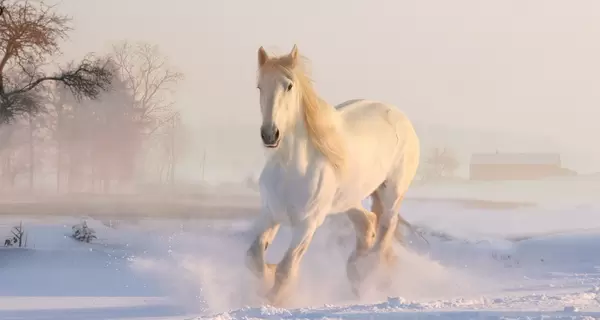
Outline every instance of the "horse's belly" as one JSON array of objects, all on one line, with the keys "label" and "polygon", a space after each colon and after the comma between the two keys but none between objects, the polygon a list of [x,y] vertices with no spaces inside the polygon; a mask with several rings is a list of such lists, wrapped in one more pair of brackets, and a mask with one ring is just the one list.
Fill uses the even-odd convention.
[{"label": "horse's belly", "polygon": [[[379,145],[373,144],[365,144],[363,148],[358,150],[351,150],[355,152],[354,156],[350,157],[349,168],[346,178],[339,183],[335,199],[331,210],[337,213],[342,212],[361,204],[364,199],[368,197],[386,180],[394,161],[394,146],[391,142],[383,141],[386,142]],[[383,146],[390,146],[389,148],[381,147]]]},{"label": "horse's belly", "polygon": [[358,176],[353,181],[353,183],[344,184],[339,186],[336,196],[332,205],[332,213],[341,213],[357,206],[361,205],[362,201],[371,195],[372,192],[378,188],[385,179],[385,173],[382,169],[381,172],[372,172],[366,179]]}]

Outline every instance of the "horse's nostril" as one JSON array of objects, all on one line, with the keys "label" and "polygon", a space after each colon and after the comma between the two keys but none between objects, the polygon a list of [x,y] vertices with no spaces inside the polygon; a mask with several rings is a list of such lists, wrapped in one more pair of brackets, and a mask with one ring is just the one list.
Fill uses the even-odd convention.
[{"label": "horse's nostril", "polygon": [[265,127],[261,128],[261,137],[264,142],[268,144],[272,144],[278,141],[279,139],[279,134],[280,136],[279,130],[274,126],[270,126],[272,127]]}]

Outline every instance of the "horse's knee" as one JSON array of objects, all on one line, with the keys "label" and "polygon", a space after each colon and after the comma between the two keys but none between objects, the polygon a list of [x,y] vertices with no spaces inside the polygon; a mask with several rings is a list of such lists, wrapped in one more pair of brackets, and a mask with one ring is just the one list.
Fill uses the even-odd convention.
[{"label": "horse's knee", "polygon": [[358,256],[363,255],[367,253],[373,246],[375,244],[376,236],[375,230],[373,227],[373,230],[371,230],[365,234],[357,235],[356,240],[356,247],[355,251]]},{"label": "horse's knee", "polygon": [[377,218],[375,214],[369,211],[358,209],[353,209],[348,212],[348,216],[352,222],[354,226],[356,233],[356,249],[359,253],[367,251],[371,248],[375,241],[377,228],[376,224]]},{"label": "horse's knee", "polygon": [[369,220],[368,227],[365,232],[363,236],[368,248],[372,247],[376,239],[377,231],[377,223],[376,221],[377,219],[375,215],[371,216],[374,218],[370,219]]}]

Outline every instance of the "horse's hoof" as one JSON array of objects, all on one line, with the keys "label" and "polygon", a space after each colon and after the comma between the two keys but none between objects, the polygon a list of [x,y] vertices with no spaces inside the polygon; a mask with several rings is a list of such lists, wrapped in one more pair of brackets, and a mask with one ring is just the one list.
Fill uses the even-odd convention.
[{"label": "horse's hoof", "polygon": [[361,293],[360,286],[361,284],[356,283],[351,283],[351,289],[352,293],[356,299],[360,299],[361,297]]},{"label": "horse's hoof", "polygon": [[276,307],[288,307],[292,297],[293,291],[293,287],[289,282],[284,284],[277,284],[272,287],[266,295],[265,297],[270,305]]},{"label": "horse's hoof", "polygon": [[275,280],[275,276],[277,265],[275,264],[266,264],[264,269],[263,280],[263,285],[268,288],[270,289],[273,287]]},{"label": "horse's hoof", "polygon": [[347,277],[349,282],[350,288],[353,294],[356,298],[360,298],[360,288],[362,284],[364,279],[363,279],[358,275],[358,271],[352,266],[347,266]]},{"label": "horse's hoof", "polygon": [[368,276],[371,272],[376,263],[374,261],[373,257],[368,255],[362,255],[351,257],[348,261],[346,267],[346,273],[352,292],[357,299],[361,297],[361,292]]},{"label": "horse's hoof", "polygon": [[374,286],[379,291],[386,291],[392,286],[391,281],[391,275],[395,267],[398,263],[398,257],[392,249],[384,250],[373,249],[368,252],[357,256],[353,256],[348,260],[346,268],[347,276],[352,292],[356,298],[360,298],[364,288]]},{"label": "horse's hoof", "polygon": [[284,300],[280,293],[276,292],[272,290],[267,293],[267,294],[265,298],[269,304],[270,305],[274,307],[283,307],[284,305]]}]

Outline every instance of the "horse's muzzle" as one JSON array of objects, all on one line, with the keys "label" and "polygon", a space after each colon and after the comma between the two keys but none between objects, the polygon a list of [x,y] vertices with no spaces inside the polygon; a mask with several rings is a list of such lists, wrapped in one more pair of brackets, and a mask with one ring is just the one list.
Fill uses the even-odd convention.
[{"label": "horse's muzzle", "polygon": [[278,128],[273,125],[265,126],[263,125],[261,128],[261,138],[265,147],[270,148],[276,148],[279,144],[280,138],[280,134]]}]

